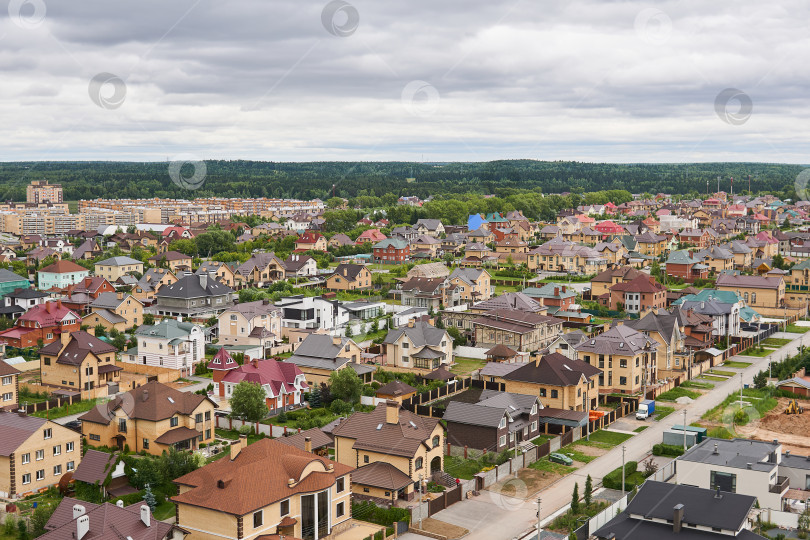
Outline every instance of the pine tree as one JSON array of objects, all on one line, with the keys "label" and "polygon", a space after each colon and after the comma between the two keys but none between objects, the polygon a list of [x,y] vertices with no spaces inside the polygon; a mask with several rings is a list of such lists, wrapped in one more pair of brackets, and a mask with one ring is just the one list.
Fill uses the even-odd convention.
[{"label": "pine tree", "polygon": [[321,407],[321,398],[320,391],[318,385],[313,385],[313,386],[310,392],[309,401],[310,407],[314,409]]},{"label": "pine tree", "polygon": [[578,487],[578,483],[575,483],[574,489],[572,494],[571,509],[572,514],[579,514],[579,500]]},{"label": "pine tree", "polygon": [[154,513],[157,505],[156,499],[151,489],[149,484],[145,484],[143,500],[149,506],[151,513]]},{"label": "pine tree", "polygon": [[586,506],[590,506],[592,501],[592,492],[593,490],[592,479],[590,475],[588,475],[586,481],[584,491],[584,500]]}]

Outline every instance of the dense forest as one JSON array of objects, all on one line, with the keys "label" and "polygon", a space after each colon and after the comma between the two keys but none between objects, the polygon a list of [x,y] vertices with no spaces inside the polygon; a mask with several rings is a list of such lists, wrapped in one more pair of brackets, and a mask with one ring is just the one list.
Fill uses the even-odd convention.
[{"label": "dense forest", "polygon": [[[735,178],[735,193],[747,189],[750,174],[752,192],[776,192],[791,198],[795,177],[805,168],[798,165],[748,163],[650,164],[621,164],[523,160],[470,163],[329,162],[281,163],[236,160],[232,161],[207,161],[207,176],[201,188],[195,191],[184,190],[173,183],[168,173],[168,163],[102,162],[16,162],[0,164],[0,195],[3,200],[25,200],[25,186],[32,180],[46,180],[64,185],[65,200],[97,198],[198,197],[218,196],[231,197],[329,198],[333,194],[347,198],[360,196],[413,195],[425,198],[431,195],[490,194],[505,190],[528,190],[545,193],[573,192],[578,193],[611,190],[625,190],[636,193],[704,194],[717,189],[717,178],[722,177],[721,189],[729,190],[729,177]],[[193,171],[190,165],[184,165],[183,175],[190,176]]]}]

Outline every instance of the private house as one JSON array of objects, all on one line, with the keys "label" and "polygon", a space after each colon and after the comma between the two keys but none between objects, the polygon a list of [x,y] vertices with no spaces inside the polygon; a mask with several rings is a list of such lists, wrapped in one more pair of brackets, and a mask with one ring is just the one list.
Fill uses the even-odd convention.
[{"label": "private house", "polygon": [[416,321],[410,320],[407,327],[391,330],[387,334],[383,343],[385,347],[387,365],[403,368],[413,368],[425,370],[432,370],[437,368],[441,365],[451,363],[453,358],[453,341],[445,329],[439,329],[428,322],[423,320]]},{"label": "private house", "polygon": [[747,305],[754,308],[783,308],[785,304],[785,281],[782,276],[760,276],[732,275],[724,274],[717,277],[716,288],[720,291],[728,291],[736,293],[738,297],[743,298]]},{"label": "private house", "polygon": [[637,494],[622,512],[593,533],[596,540],[683,540],[688,538],[698,540],[760,540],[764,539],[750,530],[750,517],[758,497],[698,488],[691,485],[680,485],[648,480],[639,489]]},{"label": "private house", "polygon": [[549,346],[562,331],[563,321],[550,316],[510,309],[493,309],[480,314],[472,321],[474,341],[477,347],[491,348],[499,344],[505,345],[517,351],[533,351],[543,349]]},{"label": "private house", "polygon": [[403,264],[409,260],[410,254],[410,246],[407,241],[400,238],[390,238],[377,243],[373,247],[373,262],[380,264]]},{"label": "private house", "polygon": [[115,287],[106,278],[96,276],[87,277],[78,284],[68,288],[67,294],[61,300],[64,305],[82,315],[84,315],[90,312],[90,304],[103,293],[115,293]]},{"label": "private house", "polygon": [[343,233],[337,233],[331,237],[328,241],[328,247],[336,249],[345,246],[354,244],[350,237]]},{"label": "private house", "polygon": [[598,385],[601,393],[625,393],[634,394],[640,392],[646,386],[654,383],[657,379],[657,357],[658,343],[646,335],[623,324],[618,325],[603,333],[584,341],[575,347],[579,359],[601,370]]},{"label": "private house", "polygon": [[112,345],[84,331],[75,331],[71,333],[62,332],[60,340],[52,342],[39,350],[41,378],[43,385],[78,391],[84,391],[105,386],[111,386],[117,392],[117,384],[120,379],[120,372],[124,369],[116,364],[117,349]]},{"label": "private house", "polygon": [[306,231],[297,238],[295,246],[295,251],[310,251],[308,250],[325,252],[328,247],[326,237],[320,233],[315,231]]},{"label": "private house", "polygon": [[589,337],[581,330],[574,330],[570,332],[563,333],[556,338],[547,348],[548,354],[558,353],[572,360],[577,360],[577,355],[575,347]]},{"label": "private house", "polygon": [[750,439],[730,439],[707,438],[693,446],[683,455],[677,458],[678,478],[679,483],[713,491],[718,489],[725,494],[738,494],[756,497],[761,507],[781,511],[784,507],[783,500],[789,488],[788,479],[781,474],[782,445],[775,441],[762,441]]},{"label": "private house", "polygon": [[217,261],[203,261],[194,273],[198,275],[206,274],[210,277],[235,290],[238,289],[242,282],[241,277],[237,278],[235,263],[228,263]]},{"label": "private house", "polygon": [[153,455],[158,455],[172,447],[178,450],[196,450],[200,444],[214,442],[213,416],[216,405],[210,398],[195,393],[179,391],[156,381],[152,381],[95,407],[80,417],[82,432],[91,445],[115,447],[121,449],[127,447],[134,452],[144,451]]},{"label": "private house", "polygon": [[174,525],[157,520],[152,516],[150,508],[142,500],[125,507],[122,500],[115,504],[108,502],[97,504],[68,497],[62,499],[45,526],[46,532],[37,538],[47,540],[60,540],[73,539],[78,540],[94,538],[124,538],[158,540],[177,540],[186,536],[186,531]]},{"label": "private house", "polygon": [[73,471],[82,459],[81,446],[81,435],[75,431],[43,418],[28,416],[22,413],[0,411],[0,433],[4,434],[0,440],[0,497],[15,499],[58,484],[64,475]]},{"label": "private house", "polygon": [[667,237],[663,235],[659,235],[649,230],[641,234],[635,236],[638,251],[643,254],[652,257],[659,257],[665,253],[667,246]]},{"label": "private house", "polygon": [[328,537],[331,533],[340,531],[340,525],[351,519],[351,486],[353,467],[322,457],[275,440],[263,439],[248,446],[244,436],[230,446],[230,455],[176,479],[178,494],[170,499],[177,505],[177,526],[191,533],[191,538],[235,540],[278,540],[282,538],[312,540]]},{"label": "private house", "polygon": [[318,275],[317,261],[313,258],[309,256],[296,253],[292,253],[283,261],[284,269],[284,275],[285,279],[300,277],[309,277]]},{"label": "private house", "polygon": [[180,322],[175,319],[166,318],[153,325],[141,325],[134,334],[138,345],[121,353],[123,362],[166,368],[179,371],[182,376],[193,375],[197,364],[204,360],[205,339],[202,327],[192,323]]},{"label": "private house", "polygon": [[440,219],[419,219],[414,227],[420,235],[427,235],[434,238],[438,238],[445,233],[445,228]]},{"label": "private house", "polygon": [[282,309],[274,305],[268,300],[259,300],[253,302],[237,303],[224,311],[218,316],[218,331],[219,343],[226,345],[247,346],[259,347],[265,352],[281,341],[282,329]]},{"label": "private house", "polygon": [[273,253],[260,252],[252,254],[251,258],[237,268],[236,273],[243,281],[252,286],[261,288],[284,278],[286,272],[285,263]]},{"label": "private house", "polygon": [[701,260],[693,257],[685,250],[671,252],[666,262],[666,272],[668,276],[681,279],[688,283],[692,283],[697,279],[707,279],[709,267]]},{"label": "private house", "polygon": [[702,260],[714,273],[718,274],[724,271],[734,269],[734,255],[728,248],[715,245],[709,247],[695,253],[693,258]]},{"label": "private house", "polygon": [[729,248],[733,256],[733,264],[736,269],[746,269],[751,267],[753,262],[753,250],[743,242],[735,240],[729,243]]},{"label": "private house", "polygon": [[685,329],[686,323],[680,315],[680,309],[675,307],[672,314],[664,309],[647,311],[640,319],[626,321],[624,324],[644,334],[658,342],[659,346],[657,353],[657,368],[661,377],[677,376],[688,370],[690,358],[686,348],[686,337]]},{"label": "private house", "polygon": [[[513,255],[524,254],[528,252],[528,243],[517,239],[508,238],[495,242],[495,252],[500,254]],[[508,257],[501,257],[505,260]]]},{"label": "private house", "polygon": [[28,279],[7,269],[3,268],[0,271],[0,296],[4,296],[19,289],[27,289],[31,287],[31,284]]},{"label": "private house", "polygon": [[372,412],[356,412],[332,429],[335,448],[335,460],[344,465],[357,468],[352,474],[353,495],[394,502],[399,499],[412,500],[417,486],[434,472],[443,470],[444,431],[437,418],[425,418],[402,408],[395,400],[379,404]]},{"label": "private house", "polygon": [[240,367],[231,357],[223,346],[208,364],[209,369],[213,370],[214,394],[226,398],[230,398],[236,385],[243,381],[259,384],[265,392],[266,403],[271,415],[275,415],[287,410],[298,407],[302,404],[302,393],[309,390],[304,374],[296,364],[287,362],[280,362],[273,359],[258,360],[246,358],[245,362]]},{"label": "private house", "polygon": [[4,361],[0,359],[0,410],[11,411],[16,408],[19,402],[19,377],[20,371]]},{"label": "private house", "polygon": [[372,278],[370,270],[365,265],[342,263],[336,267],[334,272],[326,278],[326,282],[325,286],[327,290],[333,291],[366,290],[372,288]]},{"label": "private house", "polygon": [[15,326],[0,333],[0,342],[4,342],[8,345],[20,348],[38,346],[41,339],[42,344],[48,344],[59,340],[61,334],[68,334],[79,330],[81,325],[81,318],[58,300],[37,305],[32,307],[15,321]]},{"label": "private house", "polygon": [[447,442],[453,446],[470,448],[498,453],[504,450],[515,448],[520,443],[530,441],[540,435],[539,412],[544,406],[536,395],[531,395],[485,390],[480,395],[481,400],[476,403],[451,400],[448,404],[443,419],[447,425]]},{"label": "private house", "polygon": [[97,243],[94,239],[87,239],[81,243],[78,247],[74,249],[73,253],[71,254],[71,258],[75,260],[85,260],[94,258],[100,255],[102,252]]},{"label": "private house", "polygon": [[123,276],[134,273],[143,274],[143,262],[126,256],[116,256],[95,263],[94,268],[95,275],[103,277],[113,283]]},{"label": "private house", "polygon": [[178,279],[172,271],[164,268],[152,268],[147,270],[138,282],[132,289],[132,295],[142,302],[150,304],[154,301],[156,292],[162,287],[175,283]]},{"label": "private house", "polygon": [[[735,336],[740,334],[741,315],[744,305],[741,298],[734,292],[705,289],[696,294],[685,296],[674,303],[683,311],[696,313],[710,318],[711,322],[709,329],[701,329],[716,337],[725,336]],[[701,330],[700,325],[696,329]]]},{"label": "private house", "polygon": [[48,293],[39,291],[32,288],[20,288],[6,294],[0,301],[0,315],[7,317],[12,320],[17,318],[23,314],[29,309],[37,305],[45,303],[50,297]]},{"label": "private house", "polygon": [[453,306],[458,304],[457,288],[449,284],[449,280],[445,278],[426,278],[416,277],[409,279],[397,287],[401,294],[401,302],[403,306],[424,307],[434,311],[439,310],[441,306]]},{"label": "private house", "polygon": [[528,287],[521,291],[524,295],[539,301],[547,308],[548,313],[553,314],[560,311],[565,312],[575,304],[577,295],[576,290],[565,285],[553,283],[548,283],[540,287]]},{"label": "private house", "polygon": [[181,270],[191,269],[192,265],[192,257],[176,251],[166,251],[168,252],[158,254],[148,259],[149,263],[158,268],[166,268],[176,275]]},{"label": "private house", "polygon": [[648,275],[630,266],[621,266],[621,267],[610,269],[599,273],[591,279],[591,297],[596,298],[602,295],[610,292],[610,287],[618,283],[628,282],[639,276]]},{"label": "private house", "polygon": [[[332,330],[343,326],[350,321],[349,311],[336,300],[326,299],[322,297],[308,297],[300,295],[284,297],[274,305],[282,310],[282,324],[284,328]],[[219,330],[222,332],[222,325]]]},{"label": "private house", "polygon": [[92,449],[87,449],[84,453],[82,460],[77,467],[73,475],[73,480],[92,486],[97,486],[103,497],[109,496],[113,497],[118,494],[127,493],[131,490],[125,471],[125,464],[120,453],[116,452],[110,453]]},{"label": "private house", "polygon": [[506,309],[538,314],[546,314],[547,308],[539,301],[534,299],[522,292],[507,292],[500,295],[491,297],[490,299],[480,302],[471,307],[471,311],[475,313],[483,313],[489,311],[500,309]]},{"label": "private house", "polygon": [[652,276],[643,275],[627,282],[618,283],[610,287],[609,297],[607,299],[608,309],[615,311],[625,311],[632,314],[637,314],[647,310],[662,309],[666,307],[666,288],[655,280]]},{"label": "private house", "polygon": [[507,392],[515,394],[525,394],[538,397],[543,405],[551,408],[567,410],[588,411],[597,407],[600,388],[599,383],[600,370],[593,365],[577,359],[573,360],[559,353],[536,355],[533,360],[497,378],[495,382],[503,382]]},{"label": "private house", "polygon": [[684,229],[677,234],[678,242],[687,246],[695,247],[699,249],[706,249],[712,243],[712,238],[707,229]]},{"label": "private house", "polygon": [[307,385],[311,387],[328,381],[331,374],[341,369],[350,368],[355,370],[364,382],[370,382],[372,374],[377,369],[371,365],[360,364],[362,350],[354,341],[348,338],[313,333],[308,335],[296,348],[293,355],[284,361],[298,366],[305,375]]},{"label": "private house", "polygon": [[189,317],[206,318],[217,315],[232,306],[234,293],[233,289],[205,275],[193,275],[187,275],[171,285],[163,286],[155,293],[156,303],[154,310],[158,315],[172,317]]},{"label": "private house", "polygon": [[441,241],[429,235],[421,235],[410,242],[410,253],[413,258],[419,255],[430,259],[437,258],[441,244]]},{"label": "private house", "polygon": [[99,324],[110,330],[114,328],[121,331],[143,324],[143,304],[131,295],[120,291],[101,293],[89,306],[91,312],[82,318],[82,323],[94,328]]},{"label": "private house", "polygon": [[65,289],[80,282],[90,274],[88,270],[69,260],[60,260],[52,264],[41,269],[37,272],[38,280],[38,285],[41,290],[59,289],[60,290]]},{"label": "private house", "polygon": [[386,239],[387,237],[377,229],[369,229],[362,232],[358,237],[355,242],[356,245],[361,245],[367,242],[371,243],[372,245]]},{"label": "private house", "polygon": [[472,304],[478,302],[489,300],[492,296],[493,289],[490,284],[491,275],[485,270],[476,268],[462,268],[460,267],[455,269],[449,277],[449,284],[455,288],[455,293],[458,303],[463,303]]}]

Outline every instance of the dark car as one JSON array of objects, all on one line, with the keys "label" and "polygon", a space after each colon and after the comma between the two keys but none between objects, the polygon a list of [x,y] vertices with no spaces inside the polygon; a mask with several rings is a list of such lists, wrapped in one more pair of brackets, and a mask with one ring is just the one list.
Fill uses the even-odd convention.
[{"label": "dark car", "polygon": [[80,432],[81,432],[81,424],[82,424],[81,420],[76,419],[78,420],[73,420],[64,424],[64,427],[66,427],[75,431]]}]

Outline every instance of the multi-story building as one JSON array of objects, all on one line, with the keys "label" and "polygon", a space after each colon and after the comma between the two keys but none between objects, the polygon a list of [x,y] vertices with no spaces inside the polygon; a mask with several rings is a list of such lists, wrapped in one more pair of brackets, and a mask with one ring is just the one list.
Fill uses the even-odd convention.
[{"label": "multi-story building", "polygon": [[408,242],[401,238],[393,237],[377,243],[373,246],[373,259],[375,263],[386,264],[403,264],[408,261],[410,254],[410,246]]},{"label": "multi-story building", "polygon": [[459,302],[474,303],[489,300],[493,293],[493,289],[490,284],[490,275],[486,270],[475,268],[459,268],[455,269],[449,277],[449,281],[450,285],[455,287],[457,297]]},{"label": "multi-story building", "polygon": [[204,349],[205,343],[203,329],[198,325],[167,318],[154,325],[142,325],[136,330],[135,335],[137,346],[122,352],[122,360],[126,362],[167,368],[180,371],[183,376],[192,375],[195,371],[196,365],[205,359]]},{"label": "multi-story building", "polygon": [[20,371],[4,361],[0,359],[0,410],[6,410],[10,411],[16,408],[19,401],[19,377]]},{"label": "multi-story building", "polygon": [[88,270],[69,260],[60,260],[38,271],[38,285],[41,290],[48,290],[54,288],[62,290],[79,283],[90,274]]},{"label": "multi-story building", "polygon": [[60,335],[78,331],[81,325],[81,318],[59,300],[36,305],[32,307],[15,321],[15,326],[0,333],[0,341],[12,346],[21,348],[35,346],[41,343],[47,344],[60,340]]},{"label": "multi-story building", "polygon": [[51,184],[46,180],[34,180],[26,187],[26,202],[35,204],[44,203],[63,203],[63,190],[61,184]]},{"label": "multi-story building", "polygon": [[723,274],[717,277],[716,286],[718,290],[734,292],[744,300],[746,304],[754,308],[782,308],[785,304],[785,281],[782,276],[752,276]]},{"label": "multi-story building", "polygon": [[370,289],[372,285],[371,271],[364,265],[341,263],[335,269],[333,273],[326,278],[326,288],[331,291],[358,290]]},{"label": "multi-story building", "polygon": [[642,275],[628,282],[618,283],[610,287],[609,296],[605,299],[610,310],[624,311],[634,314],[653,309],[661,309],[666,307],[666,288],[655,280],[652,276]]},{"label": "multi-story building", "polygon": [[456,287],[450,284],[448,278],[429,278],[413,277],[397,286],[401,294],[401,302],[403,306],[425,307],[431,310],[437,310],[444,306],[453,306],[458,304],[458,292]]},{"label": "multi-story building", "polygon": [[536,355],[532,361],[492,380],[504,383],[507,392],[530,395],[539,397],[544,406],[565,410],[588,411],[598,406],[599,390],[599,376],[601,372],[597,367],[577,359],[572,360],[558,353],[543,355]]},{"label": "multi-story building", "polygon": [[214,316],[231,307],[233,302],[234,291],[229,287],[211,278],[207,275],[197,275],[191,274],[184,277],[172,284],[161,287],[155,294],[156,306],[152,308],[158,315],[175,317],[182,316],[196,317],[200,318]]},{"label": "multi-story building", "polygon": [[446,330],[437,328],[428,322],[423,320],[416,322],[411,319],[406,327],[388,331],[384,342],[388,364],[397,367],[430,370],[437,369],[440,365],[451,363],[452,359],[453,341]]},{"label": "multi-story building", "polygon": [[260,347],[262,351],[266,351],[281,341],[282,329],[282,309],[274,305],[268,300],[260,300],[252,302],[237,303],[220,314],[218,318],[218,332],[219,342],[224,345],[247,345]]},{"label": "multi-story building", "polygon": [[475,345],[479,347],[490,348],[500,344],[505,345],[517,351],[534,351],[546,348],[553,342],[562,331],[564,321],[554,317],[511,309],[493,309],[482,313],[472,320],[472,327]]},{"label": "multi-story building", "polygon": [[327,299],[320,297],[308,297],[301,295],[295,295],[282,298],[274,305],[282,310],[282,323],[285,328],[334,330],[343,326],[350,321],[350,312],[336,300]]},{"label": "multi-story building", "polygon": [[538,396],[486,390],[481,394],[481,400],[476,403],[450,400],[442,420],[447,425],[447,440],[450,445],[485,450],[498,453],[510,449],[523,442],[532,440],[540,434],[539,416],[543,406]]},{"label": "multi-story building", "polygon": [[191,538],[234,540],[250,540],[280,538],[312,540],[328,537],[337,527],[351,519],[351,475],[353,467],[271,439],[262,439],[248,446],[244,437],[230,445],[230,455],[174,480],[180,493],[170,499],[177,505],[177,525],[190,533]]},{"label": "multi-story building", "polygon": [[135,272],[142,275],[144,266],[142,262],[133,258],[124,256],[116,256],[95,263],[94,267],[96,276],[100,276],[105,278],[111,282],[115,282],[121,277]]},{"label": "multi-story building", "polygon": [[98,297],[89,304],[90,313],[83,317],[82,322],[94,328],[100,324],[108,330],[114,329],[123,331],[143,323],[143,303],[136,298],[122,291],[101,293]]},{"label": "multi-story building", "polygon": [[117,385],[123,368],[116,364],[117,349],[112,345],[84,331],[77,331],[70,333],[62,332],[60,340],[51,343],[40,349],[41,379],[44,385],[81,391],[90,390],[106,385]]},{"label": "multi-story building", "polygon": [[15,499],[58,484],[64,475],[75,470],[82,458],[81,445],[81,435],[75,431],[45,419],[26,415],[22,413],[0,411],[0,457],[0,497]]},{"label": "multi-story building", "polygon": [[606,393],[621,393],[636,394],[646,386],[657,380],[657,357],[658,343],[646,335],[620,323],[606,332],[586,340],[575,346],[579,359],[600,369],[599,382],[600,391]]},{"label": "multi-story building", "polygon": [[86,437],[90,445],[123,448],[127,447],[134,452],[144,451],[157,456],[173,447],[178,450],[196,450],[200,444],[214,442],[214,410],[217,406],[210,398],[195,393],[179,391],[156,381],[152,381],[93,409],[81,416],[82,435]]}]

